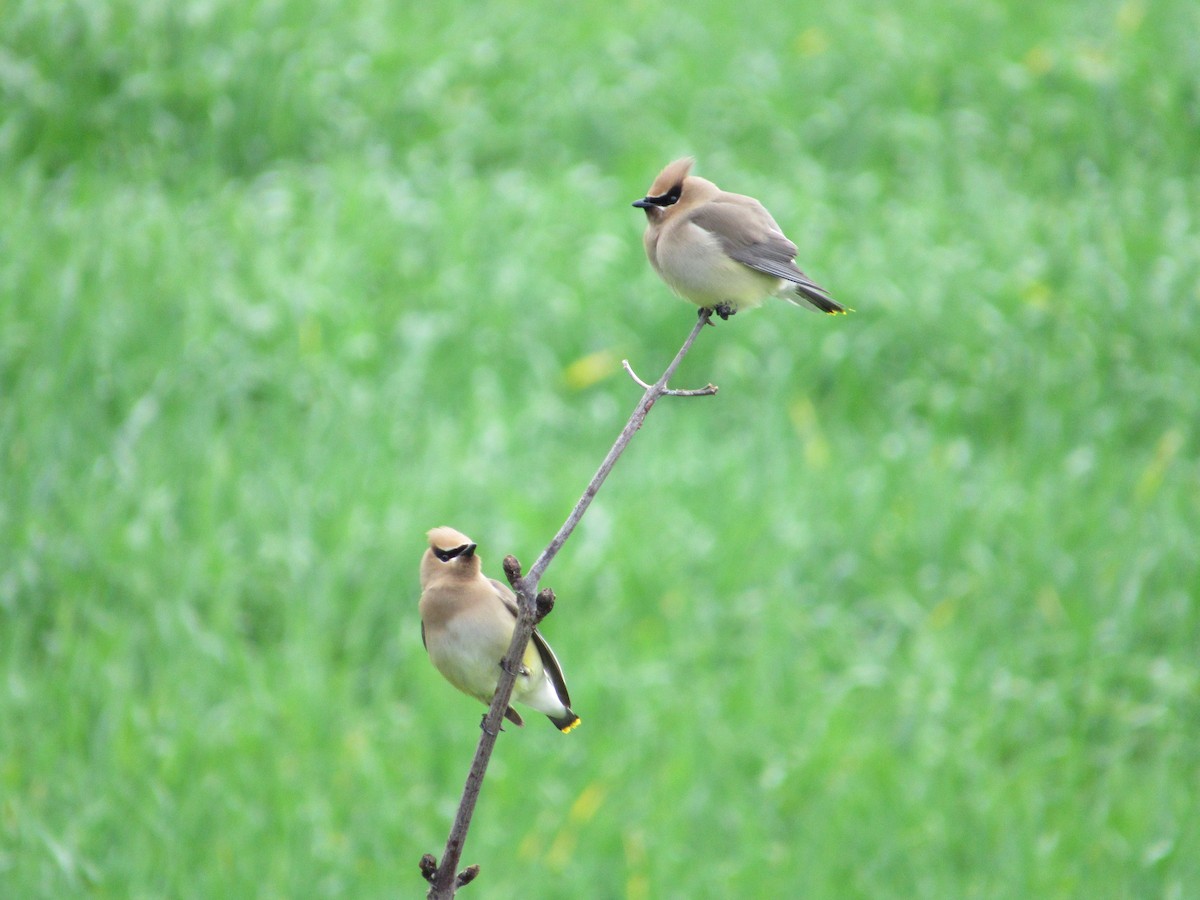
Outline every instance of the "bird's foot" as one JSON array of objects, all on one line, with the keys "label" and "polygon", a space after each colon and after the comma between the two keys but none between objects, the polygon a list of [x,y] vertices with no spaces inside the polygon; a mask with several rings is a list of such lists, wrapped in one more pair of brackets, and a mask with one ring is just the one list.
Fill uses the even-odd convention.
[{"label": "bird's foot", "polygon": [[481,718],[481,722],[480,726],[482,731],[493,737],[504,730],[502,724],[499,728],[497,732],[490,731],[487,727],[487,712]]},{"label": "bird's foot", "polygon": [[501,660],[498,664],[502,670],[509,674],[513,674],[516,676],[527,676],[530,674],[530,670],[524,665],[518,665],[517,670],[515,673],[505,665],[505,661]]},{"label": "bird's foot", "polygon": [[712,312],[719,316],[723,321],[727,321],[731,316],[735,315],[737,311],[736,307],[727,301],[724,301],[713,308]]},{"label": "bird's foot", "polygon": [[698,310],[698,317],[706,319],[706,325],[715,327],[715,323],[710,319],[714,313],[714,309],[703,307]]}]

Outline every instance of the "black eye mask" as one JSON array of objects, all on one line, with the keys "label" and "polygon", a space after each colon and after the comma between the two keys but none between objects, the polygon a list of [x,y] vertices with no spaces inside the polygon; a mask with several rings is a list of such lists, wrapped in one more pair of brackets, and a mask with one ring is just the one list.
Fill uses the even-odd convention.
[{"label": "black eye mask", "polygon": [[449,550],[445,550],[436,547],[432,548],[436,557],[443,562],[447,562],[463,554],[471,545],[465,544]]},{"label": "black eye mask", "polygon": [[679,201],[682,191],[682,184],[677,184],[664,194],[653,197],[647,197],[646,200],[651,204],[662,207],[673,205]]}]

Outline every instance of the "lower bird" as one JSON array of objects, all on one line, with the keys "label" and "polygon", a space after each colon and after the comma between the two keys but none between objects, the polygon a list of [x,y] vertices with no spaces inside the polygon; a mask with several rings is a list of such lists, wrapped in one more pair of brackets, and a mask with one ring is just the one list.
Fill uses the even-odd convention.
[{"label": "lower bird", "polygon": [[662,279],[682,298],[725,319],[742,309],[758,307],[766,297],[774,295],[824,313],[836,314],[848,311],[795,265],[796,248],[762,204],[752,197],[722,191],[714,183],[689,174],[695,160],[689,157],[670,162],[655,179],[646,196],[631,205],[644,209],[648,219],[643,243],[650,262]]},{"label": "lower bird", "polygon": [[[501,672],[501,663],[511,643],[518,614],[517,598],[509,587],[484,575],[476,544],[459,531],[443,526],[428,531],[429,547],[422,559],[420,569],[422,592],[419,603],[423,642],[435,667],[455,688],[489,705],[492,701]],[[525,652],[511,699],[546,715],[565,734],[581,722],[573,711],[560,664],[544,637],[535,629]],[[504,716],[517,727],[525,724],[520,714],[509,705]]]}]

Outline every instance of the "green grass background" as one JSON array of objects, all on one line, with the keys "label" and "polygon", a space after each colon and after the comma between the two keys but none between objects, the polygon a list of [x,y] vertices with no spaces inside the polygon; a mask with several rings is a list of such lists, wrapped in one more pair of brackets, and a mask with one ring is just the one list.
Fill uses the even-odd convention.
[{"label": "green grass background", "polygon": [[425,529],[450,523],[478,539],[490,575],[508,552],[529,564],[559,526],[639,397],[618,361],[660,372],[695,320],[646,265],[636,200],[666,161],[688,153],[724,188],[761,196],[800,247],[800,265],[857,313],[823,318],[775,302],[704,333],[674,384],[720,384],[717,398],[660,402],[545,580],[560,600],[545,629],[563,661],[584,726],[565,738],[540,718],[500,740],[464,858],[484,866],[471,897],[1192,897],[1200,895],[1200,10],[1191,0],[864,3],[688,2],[422,4],[139,0],[12,0],[0,28],[0,896],[23,897],[420,897],[419,856],[443,845],[475,742],[482,707],[444,684],[421,650],[415,599]]}]

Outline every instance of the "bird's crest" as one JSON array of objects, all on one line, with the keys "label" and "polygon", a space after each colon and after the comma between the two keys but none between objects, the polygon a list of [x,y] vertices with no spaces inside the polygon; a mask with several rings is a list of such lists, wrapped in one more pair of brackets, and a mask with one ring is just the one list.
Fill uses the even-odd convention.
[{"label": "bird's crest", "polygon": [[663,196],[676,187],[680,186],[689,173],[695,161],[693,157],[684,157],[670,163],[660,172],[647,193],[648,198]]}]

